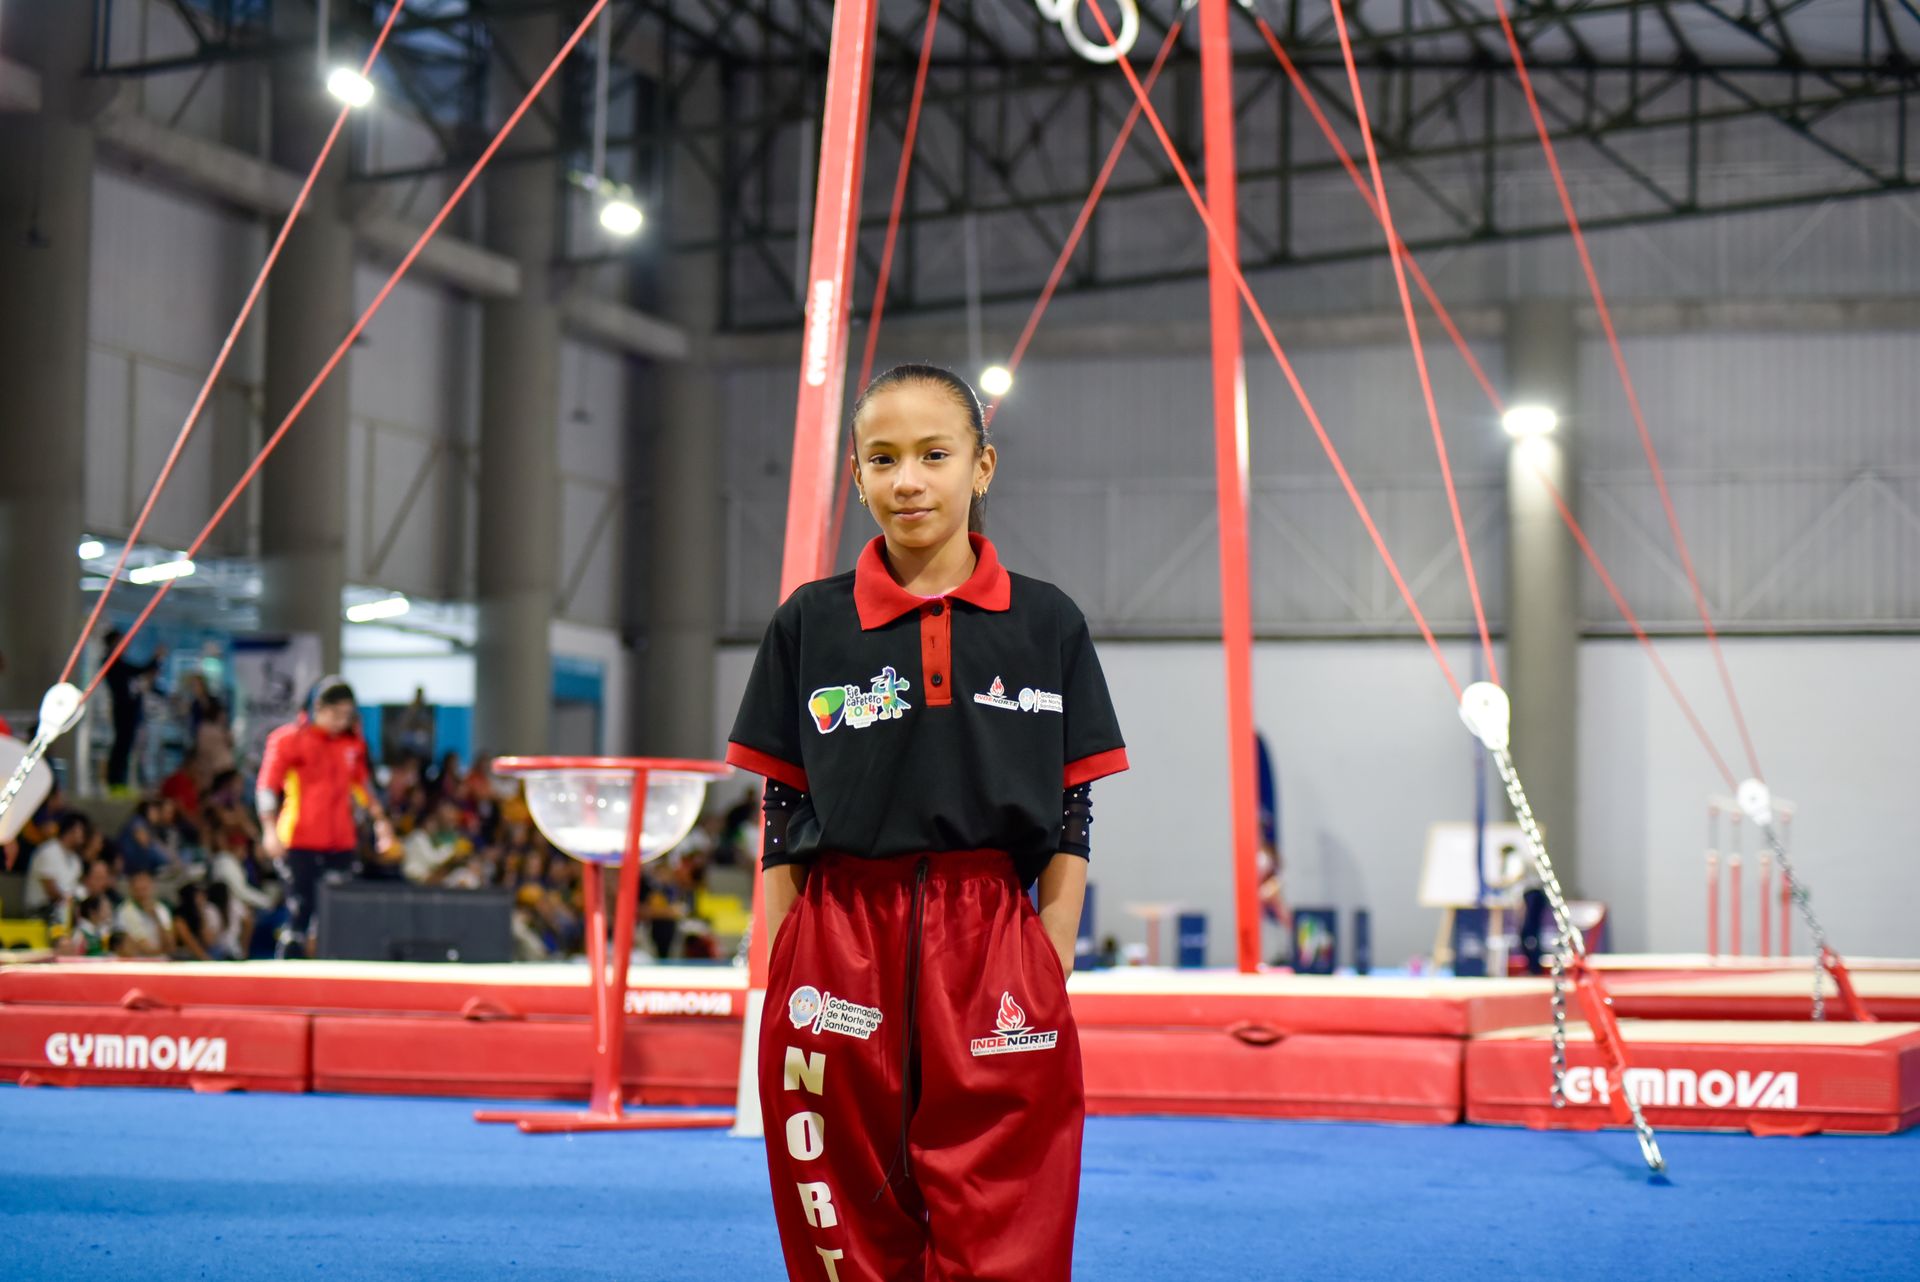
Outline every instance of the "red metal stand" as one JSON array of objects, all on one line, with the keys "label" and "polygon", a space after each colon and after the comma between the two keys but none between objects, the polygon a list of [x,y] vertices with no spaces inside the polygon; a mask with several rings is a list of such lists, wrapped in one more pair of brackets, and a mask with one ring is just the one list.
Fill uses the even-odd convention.
[{"label": "red metal stand", "polygon": [[653,771],[669,769],[724,775],[729,768],[717,763],[658,759],[502,758],[493,763],[494,772],[508,775],[571,765],[630,768],[634,776],[625,845],[616,892],[617,900],[612,936],[611,975],[602,865],[582,859],[587,913],[587,945],[592,977],[594,1063],[588,1110],[582,1111],[524,1110],[475,1110],[474,1121],[485,1123],[509,1123],[528,1134],[730,1127],[735,1117],[731,1112],[628,1114],[623,1111],[621,1067],[625,1025],[624,1001],[635,926],[642,859],[641,847],[648,782]]},{"label": "red metal stand", "polygon": [[1198,0],[1208,210],[1220,234],[1217,242],[1210,239],[1209,287],[1223,645],[1225,656],[1237,968],[1243,973],[1254,973],[1260,961],[1256,738],[1252,704],[1248,510],[1249,472],[1248,428],[1239,295],[1235,275],[1237,252],[1237,189],[1228,0]]}]

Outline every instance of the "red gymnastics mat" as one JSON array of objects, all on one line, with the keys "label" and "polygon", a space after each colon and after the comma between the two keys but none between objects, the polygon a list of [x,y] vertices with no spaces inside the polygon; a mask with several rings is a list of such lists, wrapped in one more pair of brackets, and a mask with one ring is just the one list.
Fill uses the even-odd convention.
[{"label": "red gymnastics mat", "polygon": [[[1695,977],[1620,980],[1611,987],[1617,1013],[1623,1017],[1694,1020],[1811,1020],[1813,1007],[1814,973],[1809,969]],[[1866,971],[1851,975],[1852,988],[1875,1019],[1895,1022],[1920,1022],[1920,972]],[[1838,1003],[1838,989],[1829,976],[1820,976],[1827,1019],[1846,1019]]]},{"label": "red gymnastics mat", "polygon": [[[516,1017],[589,1016],[590,972],[584,964],[458,964],[319,961],[194,963],[64,960],[54,964],[0,965],[0,1005],[40,1003],[118,1005],[131,998],[171,1005],[222,1006],[276,1010]],[[637,966],[629,972],[629,1015],[668,1015],[738,1021],[742,1015],[746,975],[733,967]]]},{"label": "red gymnastics mat", "polygon": [[[1684,978],[1797,971],[1811,974],[1815,961],[1810,955],[1771,957],[1744,955],[1603,953],[1591,955],[1589,964],[1609,981],[1645,978]],[[1875,972],[1920,973],[1920,959],[1859,957],[1847,955],[1844,959],[1849,971],[1857,974]]]},{"label": "red gymnastics mat", "polygon": [[1137,968],[1119,968],[1075,974],[1069,986],[1075,1017],[1081,1027],[1249,1029],[1284,1034],[1358,1034],[1461,1039],[1494,1030],[1540,1022],[1550,1015],[1550,983],[1543,979],[1369,978]]},{"label": "red gymnastics mat", "polygon": [[[1548,1013],[1548,986],[1540,980],[1364,979],[1129,968],[1074,976],[1070,989],[1082,1036],[1090,1109],[1097,1113],[1185,1113],[1449,1123],[1460,1119],[1463,1048],[1471,1035],[1543,1021]],[[0,1069],[7,1077],[84,1084],[120,1080],[91,1063],[55,1065],[35,1042],[44,1012],[111,1023],[131,1009],[278,1018],[307,1055],[297,1074],[274,1079],[327,1091],[571,1099],[585,1096],[589,1071],[588,972],[583,965],[472,965],[315,962],[201,964],[68,962],[0,967],[0,1018],[22,1029]],[[745,991],[744,972],[728,967],[641,966],[630,977],[623,1083],[636,1103],[716,1105],[734,1098]],[[154,1084],[194,1084],[178,1068],[152,1071]]]},{"label": "red gymnastics mat", "polygon": [[[1631,1065],[1626,1082],[1654,1127],[1749,1131],[1763,1136],[1827,1132],[1894,1133],[1920,1122],[1920,1024],[1622,1020]],[[1603,1059],[1583,1024],[1568,1025],[1567,1106],[1555,1111],[1550,1101],[1550,1027],[1492,1032],[1466,1047],[1466,1117],[1469,1122],[1519,1124],[1544,1129],[1593,1129],[1612,1124]]]},{"label": "red gymnastics mat", "polygon": [[[334,962],[185,963],[66,961],[50,964],[0,966],[0,1004],[119,1005],[128,1000],[184,1005],[331,1012],[539,1018],[588,1015],[588,971],[583,964],[469,964]],[[1075,974],[1069,986],[1076,1018],[1083,1027],[1176,1027],[1227,1028],[1249,1024],[1280,1033],[1347,1033],[1461,1038],[1547,1018],[1549,990],[1546,980],[1403,979],[1121,968]],[[639,966],[629,974],[629,1015],[740,1020],[746,973],[736,967]]]},{"label": "red gymnastics mat", "polygon": [[31,1007],[0,1007],[0,1079],[24,1085],[180,1086],[202,1091],[246,1090],[302,1093],[311,1089],[311,1021],[304,1015],[224,1009],[36,1005]]}]

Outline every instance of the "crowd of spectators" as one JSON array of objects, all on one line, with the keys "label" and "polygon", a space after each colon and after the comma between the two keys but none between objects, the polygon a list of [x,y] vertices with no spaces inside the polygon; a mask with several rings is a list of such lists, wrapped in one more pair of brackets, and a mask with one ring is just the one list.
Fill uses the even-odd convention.
[{"label": "crowd of spectators", "polygon": [[[26,873],[25,912],[48,921],[56,952],[67,955],[228,961],[276,956],[287,917],[284,872],[263,851],[251,784],[237,766],[223,711],[202,682],[191,694],[200,711],[195,734],[175,768],[137,800],[117,831],[104,832],[56,788],[0,861]],[[583,953],[586,910],[580,865],[553,848],[537,831],[516,783],[493,776],[484,760],[469,769],[451,752],[432,764],[408,755],[379,770],[381,792],[397,841],[382,850],[364,833],[357,876],[452,888],[503,888],[511,892],[514,953],[519,960],[563,958]],[[710,868],[743,862],[739,839],[754,810],[746,803],[705,817],[682,847],[648,866],[641,890],[639,943],[656,957],[713,957],[719,944],[701,909]]]}]

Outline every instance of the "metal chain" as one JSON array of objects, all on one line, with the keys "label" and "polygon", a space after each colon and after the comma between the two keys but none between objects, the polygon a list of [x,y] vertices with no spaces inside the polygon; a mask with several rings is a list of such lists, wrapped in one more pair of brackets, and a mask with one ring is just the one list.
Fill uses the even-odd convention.
[{"label": "metal chain", "polygon": [[[1510,804],[1521,829],[1530,858],[1552,911],[1559,935],[1552,961],[1554,985],[1553,998],[1554,1029],[1552,1098],[1555,1108],[1564,1107],[1565,1045],[1565,968],[1574,958],[1587,956],[1584,938],[1572,923],[1570,910],[1547,851],[1546,845],[1509,752],[1503,748],[1490,750],[1499,771]],[[1623,1078],[1622,1090],[1645,1162],[1658,1174],[1666,1168],[1653,1130]]]},{"label": "metal chain", "polygon": [[5,818],[13,803],[25,786],[33,771],[42,760],[49,745],[43,738],[36,737],[21,762],[17,765],[4,789],[0,791],[0,818]]},{"label": "metal chain", "polygon": [[1830,952],[1824,927],[1812,909],[1810,893],[1794,870],[1791,860],[1774,823],[1770,821],[1761,826],[1761,831],[1777,861],[1782,875],[1788,882],[1792,899],[1798,907],[1811,935],[1814,951],[1813,996],[1812,1018],[1816,1021],[1824,1020],[1825,1006],[1824,987],[1828,972],[1827,958]]},{"label": "metal chain", "polygon": [[1568,951],[1557,942],[1550,961],[1552,981],[1551,1005],[1553,1029],[1552,1040],[1552,1077],[1550,1091],[1552,1106],[1557,1110],[1564,1108],[1566,1103],[1564,1084],[1566,1069],[1566,982],[1565,973]]}]

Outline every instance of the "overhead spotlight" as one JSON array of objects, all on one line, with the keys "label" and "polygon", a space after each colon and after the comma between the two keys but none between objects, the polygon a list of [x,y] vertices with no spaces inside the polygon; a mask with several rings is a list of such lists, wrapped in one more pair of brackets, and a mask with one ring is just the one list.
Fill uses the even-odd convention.
[{"label": "overhead spotlight", "polygon": [[981,388],[987,395],[996,399],[1003,397],[1009,392],[1013,384],[1013,374],[1007,367],[996,364],[985,369],[980,376]]},{"label": "overhead spotlight", "polygon": [[347,621],[354,623],[365,623],[398,617],[407,614],[412,606],[406,596],[397,594],[387,598],[355,605],[347,608],[345,614]]},{"label": "overhead spotlight", "polygon": [[1536,404],[1511,406],[1503,415],[1502,425],[1507,434],[1517,440],[1547,435],[1557,428],[1559,421],[1558,413],[1551,407]]},{"label": "overhead spotlight", "polygon": [[197,571],[193,560],[183,559],[141,567],[128,572],[128,581],[136,585],[144,586],[192,576]]},{"label": "overhead spotlight", "polygon": [[77,551],[79,559],[84,561],[98,559],[104,556],[105,552],[104,544],[97,540],[87,540],[79,544]]},{"label": "overhead spotlight", "polygon": [[637,234],[644,225],[644,213],[625,187],[608,184],[605,189],[606,193],[600,204],[599,221],[605,230],[619,238],[629,238]]},{"label": "overhead spotlight", "polygon": [[363,108],[372,102],[375,96],[375,88],[371,81],[354,69],[344,66],[337,66],[330,72],[326,84],[330,94],[351,108]]}]

